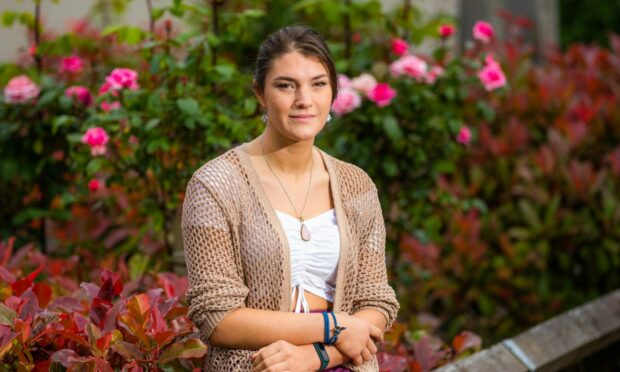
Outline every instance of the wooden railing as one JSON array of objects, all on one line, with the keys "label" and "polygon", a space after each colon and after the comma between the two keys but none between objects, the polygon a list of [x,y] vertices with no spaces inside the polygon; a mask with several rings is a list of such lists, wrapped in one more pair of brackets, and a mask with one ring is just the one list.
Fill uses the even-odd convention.
[{"label": "wooden railing", "polygon": [[607,346],[620,339],[620,288],[610,293],[546,321],[514,337],[503,341],[485,350],[436,370],[442,372],[467,371],[488,371],[511,372],[534,371],[556,371],[584,358],[590,354]]}]

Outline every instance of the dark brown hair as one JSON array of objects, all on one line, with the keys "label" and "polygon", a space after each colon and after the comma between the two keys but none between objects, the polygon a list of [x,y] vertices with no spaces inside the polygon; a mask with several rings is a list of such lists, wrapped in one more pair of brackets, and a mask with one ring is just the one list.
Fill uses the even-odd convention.
[{"label": "dark brown hair", "polygon": [[269,35],[259,48],[258,55],[256,60],[254,78],[256,82],[258,92],[262,94],[264,91],[266,76],[272,65],[272,62],[283,54],[296,51],[307,57],[315,57],[322,63],[328,72],[332,93],[332,103],[335,99],[338,92],[338,82],[336,70],[331,54],[322,36],[315,29],[300,25],[293,25],[281,28]]}]

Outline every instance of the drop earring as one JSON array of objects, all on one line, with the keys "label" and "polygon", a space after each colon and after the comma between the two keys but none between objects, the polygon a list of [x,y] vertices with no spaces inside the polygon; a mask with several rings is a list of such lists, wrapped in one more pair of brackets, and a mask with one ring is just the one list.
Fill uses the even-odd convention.
[{"label": "drop earring", "polygon": [[261,119],[260,117],[261,121],[263,121],[265,123],[267,123],[268,119],[267,113],[265,112],[261,115]]},{"label": "drop earring", "polygon": [[332,115],[328,113],[326,120],[326,122],[330,122],[332,118],[331,116]]}]

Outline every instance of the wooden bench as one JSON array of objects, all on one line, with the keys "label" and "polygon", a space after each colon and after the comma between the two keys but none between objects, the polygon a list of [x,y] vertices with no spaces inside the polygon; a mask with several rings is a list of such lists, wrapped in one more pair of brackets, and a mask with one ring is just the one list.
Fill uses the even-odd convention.
[{"label": "wooden bench", "polygon": [[547,371],[556,371],[584,358],[595,351],[602,349],[616,341],[620,340],[620,288],[612,292],[537,325],[520,334],[470,356],[435,370],[443,372],[466,371],[498,371],[502,372]]}]

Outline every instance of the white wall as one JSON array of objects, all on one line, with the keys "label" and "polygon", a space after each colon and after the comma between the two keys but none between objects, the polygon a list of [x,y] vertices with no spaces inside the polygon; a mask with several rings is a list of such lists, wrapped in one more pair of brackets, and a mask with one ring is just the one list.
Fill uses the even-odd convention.
[{"label": "white wall", "polygon": [[[56,33],[64,33],[72,21],[80,20],[88,16],[90,10],[97,0],[61,0],[56,4],[49,0],[42,0],[41,11],[44,27]],[[28,42],[26,28],[15,23],[12,28],[6,28],[0,27],[0,61],[11,61],[15,59],[20,48],[25,51],[28,46]],[[123,23],[126,23],[147,28],[148,22],[147,8],[145,0],[133,0],[128,5],[127,11],[123,18]],[[0,13],[8,10],[21,12],[26,11],[34,14],[34,0],[0,0]],[[170,3],[172,0],[152,0],[153,5],[157,7]]]}]

